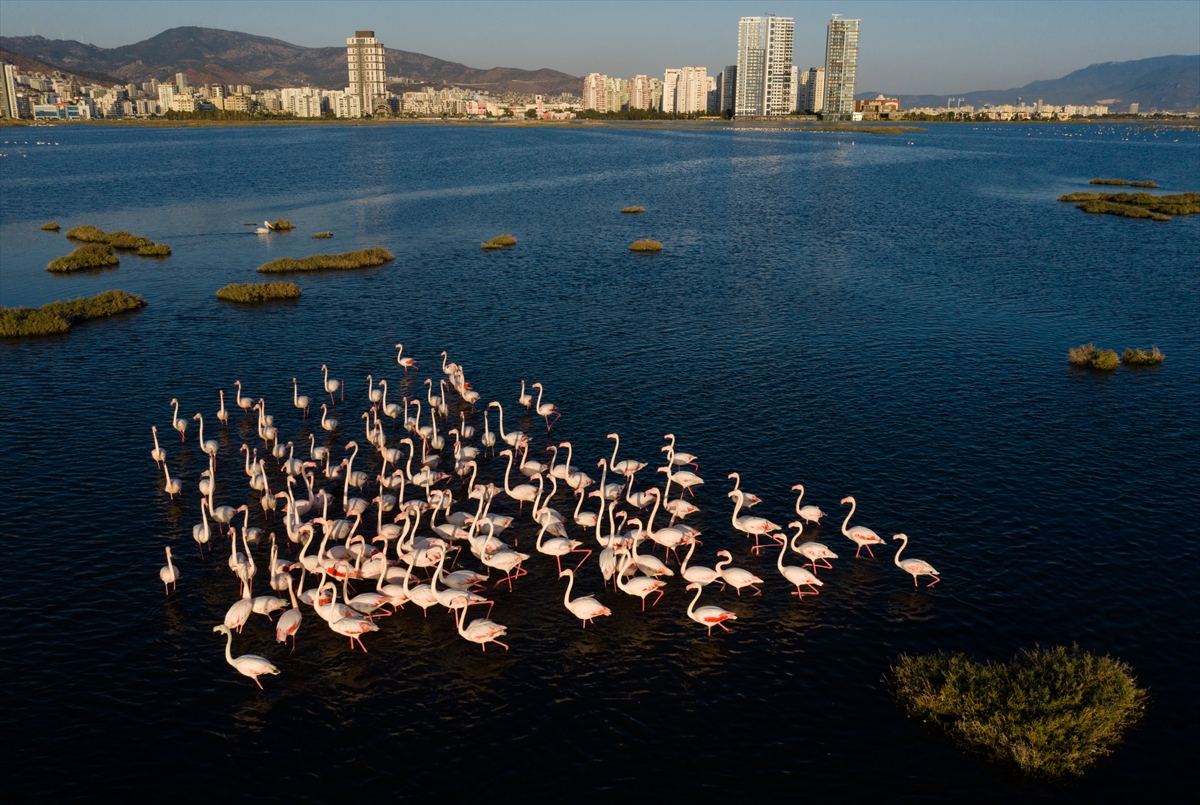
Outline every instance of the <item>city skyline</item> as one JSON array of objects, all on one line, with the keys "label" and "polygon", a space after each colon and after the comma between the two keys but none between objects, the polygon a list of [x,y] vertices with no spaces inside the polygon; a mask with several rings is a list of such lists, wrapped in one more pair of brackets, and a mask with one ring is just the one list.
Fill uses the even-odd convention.
[{"label": "city skyline", "polygon": [[[501,65],[529,69],[547,67],[580,76],[596,71],[612,75],[661,75],[664,68],[681,65],[705,66],[711,77],[736,60],[736,49],[728,34],[728,21],[765,10],[750,3],[726,2],[697,4],[685,20],[673,16],[673,37],[663,39],[647,24],[644,34],[620,43],[561,33],[595,28],[590,21],[619,15],[624,4],[426,3],[294,3],[284,15],[270,2],[236,5],[226,2],[158,3],[159,14],[146,15],[144,3],[111,2],[99,6],[66,2],[49,5],[13,0],[0,1],[0,35],[21,36],[33,33],[112,47],[139,41],[179,24],[244,31],[308,46],[340,46],[344,38],[328,36],[331,28],[373,28],[389,46],[483,68]],[[832,14],[869,20],[871,35],[858,66],[858,90],[906,94],[940,94],[1017,86],[1096,63],[1199,52],[1193,33],[1200,27],[1200,4],[1180,2],[1102,3],[977,3],[966,6],[925,3],[816,3],[784,2],[767,11],[796,19],[793,63],[802,70],[824,64],[827,22]],[[654,20],[678,6],[646,2],[637,6],[639,18]],[[504,36],[503,31],[520,28],[522,36]]]}]

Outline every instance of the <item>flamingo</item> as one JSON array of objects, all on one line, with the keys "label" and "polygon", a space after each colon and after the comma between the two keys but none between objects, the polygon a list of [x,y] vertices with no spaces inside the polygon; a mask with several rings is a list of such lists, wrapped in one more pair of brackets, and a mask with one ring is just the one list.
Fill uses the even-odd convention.
[{"label": "flamingo", "polygon": [[242,385],[240,379],[234,382],[237,389],[235,393],[235,404],[245,412],[248,412],[254,404],[254,402],[252,398],[242,396]]},{"label": "flamingo", "polygon": [[664,492],[665,497],[672,483],[677,483],[681,488],[681,493],[680,498],[682,499],[684,492],[694,496],[694,492],[690,491],[692,486],[705,484],[703,479],[696,474],[689,471],[673,472],[670,462],[667,466],[658,468],[657,472],[663,472],[667,474],[667,483]]},{"label": "flamingo", "polygon": [[[828,547],[821,543],[810,541],[797,544],[801,537],[804,524],[798,521],[789,523],[789,528],[796,528],[797,532],[793,537],[791,543],[792,550],[810,560],[809,564],[813,567],[814,574],[819,566],[827,569],[832,569],[832,565],[827,560],[838,558],[837,554],[831,551]],[[817,561],[823,563],[818,566]]]},{"label": "flamingo", "polygon": [[177,568],[173,564],[171,550],[168,545],[165,549],[167,565],[160,568],[159,575],[160,580],[164,583],[164,594],[169,595],[168,585],[177,588],[177,582],[180,575]]},{"label": "flamingo", "polygon": [[686,586],[687,590],[696,589],[696,594],[687,610],[689,618],[702,625],[706,626],[710,637],[713,626],[719,626],[728,632],[728,628],[724,626],[724,621],[738,619],[735,614],[716,606],[707,605],[696,610],[695,606],[698,601],[703,590],[703,584],[693,583]]},{"label": "flamingo", "polygon": [[743,568],[726,567],[733,561],[730,551],[720,551],[716,554],[726,558],[716,564],[716,572],[720,575],[722,583],[726,583],[734,587],[740,598],[740,589],[749,586],[756,590],[755,595],[761,595],[761,590],[756,586],[764,581]]},{"label": "flamingo", "polygon": [[798,484],[790,488],[794,491],[799,489],[799,495],[796,501],[795,508],[797,514],[806,522],[816,522],[819,526],[821,517],[825,516],[825,513],[817,507],[812,505],[800,506],[805,493],[803,484]]},{"label": "flamingo", "polygon": [[867,548],[869,554],[874,558],[870,545],[884,545],[885,541],[869,528],[862,526],[847,527],[850,519],[856,511],[856,502],[853,497],[847,496],[841,500],[841,504],[851,503],[851,509],[842,525],[842,533],[858,546],[855,556],[857,559],[863,547]]},{"label": "flamingo", "polygon": [[[522,511],[524,502],[528,501],[532,502],[538,496],[538,488],[528,484],[521,484],[515,487],[510,487],[509,478],[513,462],[514,453],[511,449],[502,450],[499,455],[508,457],[508,463],[504,479],[504,491],[513,499],[519,501]],[[539,473],[538,480],[541,485],[541,477]]]},{"label": "flamingo", "polygon": [[199,420],[199,440],[201,451],[210,456],[215,456],[219,448],[218,442],[214,440],[204,440],[204,427],[203,418],[200,413],[196,413],[192,419]]},{"label": "flamingo", "polygon": [[531,406],[533,402],[532,394],[526,392],[525,387],[525,380],[521,379],[521,392],[518,398],[518,404],[524,406],[528,410]]},{"label": "flamingo", "polygon": [[927,575],[934,578],[927,587],[931,587],[940,581],[940,574],[933,566],[921,559],[900,559],[900,555],[907,546],[908,540],[906,534],[896,534],[892,539],[903,541],[894,558],[894,562],[898,567],[912,575],[914,583],[914,587],[918,587],[918,576]]},{"label": "flamingo", "polygon": [[152,426],[152,433],[154,444],[154,448],[151,453],[152,459],[160,466],[166,463],[166,451],[160,447],[157,437],[157,430],[156,426]]},{"label": "flamingo", "polygon": [[503,409],[501,404],[497,401],[493,401],[489,403],[489,407],[497,407],[499,411],[499,434],[502,440],[511,447],[516,448],[520,441],[525,438],[525,433],[514,430],[506,434],[504,431],[503,420]]},{"label": "flamingo", "polygon": [[463,440],[469,440],[474,436],[476,429],[473,425],[470,425],[465,422],[465,411],[460,411],[461,426],[458,430]]},{"label": "flamingo", "polygon": [[569,553],[584,553],[583,557],[574,570],[577,571],[592,553],[591,549],[581,548],[582,542],[561,537],[554,537],[544,541],[544,536],[551,522],[550,518],[544,518],[538,534],[535,547],[538,552],[555,557],[561,577],[562,571],[561,558]]},{"label": "flamingo", "polygon": [[310,397],[298,394],[297,378],[293,377],[293,401],[294,407],[303,411],[303,418],[307,418],[310,402]]},{"label": "flamingo", "polygon": [[688,563],[691,559],[698,541],[692,540],[687,553],[681,567],[681,574],[686,581],[692,584],[706,585],[720,579],[720,574],[712,568],[697,565],[689,566]]},{"label": "flamingo", "polygon": [[211,534],[206,512],[206,507],[208,504],[208,499],[202,498],[200,502],[202,517],[202,522],[193,526],[193,538],[197,544],[202,560],[203,558],[203,546],[209,542]]},{"label": "flamingo", "polygon": [[632,459],[627,459],[617,462],[616,458],[620,443],[619,435],[615,432],[607,435],[606,438],[612,439],[616,440],[612,456],[609,462],[609,468],[617,475],[631,475],[639,471],[645,467],[646,463],[636,461]]},{"label": "flamingo", "polygon": [[330,380],[328,376],[328,371],[327,366],[323,364],[321,368],[324,375],[324,381],[323,379],[324,389],[330,394],[331,402],[330,407],[334,407],[336,404],[334,400],[333,394],[339,389],[340,383],[338,380]]},{"label": "flamingo", "polygon": [[681,466],[688,465],[694,466],[698,469],[697,457],[692,454],[675,450],[675,434],[665,434],[664,439],[670,439],[670,444],[660,448],[660,452],[668,452],[668,460],[669,464]]},{"label": "flamingo", "polygon": [[569,577],[568,585],[564,594],[564,606],[582,621],[583,628],[586,628],[587,623],[597,617],[612,615],[611,610],[600,603],[592,596],[584,596],[571,600],[570,595],[572,590],[575,574],[571,569],[560,571],[559,577]]},{"label": "flamingo", "polygon": [[758,536],[769,532],[782,530],[781,526],[775,524],[765,518],[753,516],[738,516],[743,505],[744,493],[737,490],[735,508],[731,520],[734,528],[747,534],[754,534],[756,540],[755,551],[759,549]]},{"label": "flamingo", "polygon": [[222,424],[223,427],[227,425],[229,416],[224,401],[223,389],[219,389],[220,401],[220,406],[216,414],[217,418]]},{"label": "flamingo", "polygon": [[188,420],[179,417],[178,412],[179,404],[177,399],[173,398],[169,404],[174,405],[173,422],[172,427],[179,432],[181,437],[181,444],[185,439],[185,435],[188,425]]},{"label": "flamingo", "polygon": [[[344,617],[330,619],[328,623],[331,630],[349,638],[352,652],[356,641],[366,654],[367,650],[361,640],[361,635],[379,630],[378,626],[369,620],[355,615],[349,615]],[[336,587],[332,587],[332,602],[331,606],[336,607],[337,603],[337,592]]]},{"label": "flamingo", "polygon": [[258,655],[249,654],[233,657],[231,652],[232,636],[230,628],[221,624],[214,627],[212,631],[224,633],[228,639],[225,651],[226,661],[230,665],[242,675],[251,678],[262,690],[262,685],[258,678],[262,675],[275,675],[279,674],[278,668],[265,658]]},{"label": "flamingo", "polygon": [[338,420],[327,416],[327,406],[322,402],[322,413],[321,424],[322,428],[328,432],[332,432],[338,427]]},{"label": "flamingo", "polygon": [[[750,493],[744,493],[744,504],[747,509],[751,508],[762,501],[759,497]],[[735,493],[740,491],[740,482],[741,480],[739,472],[732,472],[727,477],[735,480],[735,486],[733,490],[726,494],[731,498],[735,497]]]},{"label": "flamingo", "polygon": [[487,619],[475,619],[464,629],[464,624],[466,613],[466,607],[460,609],[456,622],[459,634],[467,640],[481,645],[482,650],[486,651],[486,643],[495,642],[508,650],[509,646],[497,639],[506,634],[507,628]]},{"label": "flamingo", "polygon": [[[801,600],[804,594],[819,594],[814,586],[823,586],[823,582],[818,579],[816,575],[805,568],[783,564],[783,559],[789,547],[786,538],[782,544],[777,563],[777,567],[779,571],[789,583],[795,585],[797,589],[795,593]],[[806,585],[811,589],[811,593],[801,590],[801,585]]]},{"label": "flamingo", "polygon": [[544,388],[540,381],[531,386],[539,389],[539,392],[535,408],[537,415],[541,415],[545,418],[547,427],[548,434],[552,426],[548,418],[552,414],[556,415],[556,419],[561,418],[561,414],[555,405],[549,403],[541,404]]},{"label": "flamingo", "polygon": [[[285,612],[276,624],[276,638],[278,643],[286,643],[289,636],[292,638],[294,651],[296,642],[296,636],[302,622],[302,613],[299,608],[293,585],[293,580],[289,573],[287,577],[287,586],[292,604],[292,608]],[[303,587],[303,572],[301,584]]]},{"label": "flamingo", "polygon": [[623,559],[615,577],[617,586],[624,592],[642,598],[642,611],[645,612],[645,599],[649,594],[657,592],[658,596],[652,606],[657,604],[665,592],[665,582],[658,579],[643,576],[631,578],[628,582],[624,581],[625,572],[634,560],[631,554],[623,551]]},{"label": "flamingo", "polygon": [[403,353],[403,344],[398,342],[395,346],[399,351],[397,357],[397,364],[404,368],[406,376],[410,368],[416,370],[418,369],[413,358],[406,358],[402,357]]},{"label": "flamingo", "polygon": [[224,617],[224,627],[228,629],[236,629],[239,633],[253,611],[253,602],[251,596],[249,584],[242,584],[242,597],[235,602],[227,611]]},{"label": "flamingo", "polygon": [[490,431],[488,419],[488,410],[484,411],[484,432],[481,438],[481,443],[485,448],[489,448],[494,456],[494,449],[496,442],[496,434]]},{"label": "flamingo", "polygon": [[165,476],[165,480],[164,491],[167,491],[172,501],[175,494],[181,493],[181,481],[177,479],[172,479],[169,474],[169,470],[165,461],[162,466]]},{"label": "flamingo", "polygon": [[373,375],[369,374],[366,378],[368,383],[368,398],[374,408],[381,402],[382,396],[382,392],[380,388],[377,388],[373,379]]}]

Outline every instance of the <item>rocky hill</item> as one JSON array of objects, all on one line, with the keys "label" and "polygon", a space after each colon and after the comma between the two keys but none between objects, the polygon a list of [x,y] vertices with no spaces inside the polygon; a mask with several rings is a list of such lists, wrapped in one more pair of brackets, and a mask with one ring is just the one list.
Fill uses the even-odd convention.
[{"label": "rocky hill", "polygon": [[[1029,104],[1041,99],[1046,103],[1054,105],[1093,105],[1099,103],[1112,107],[1112,111],[1127,111],[1129,103],[1139,103],[1141,113],[1157,109],[1163,111],[1192,111],[1200,109],[1200,56],[1171,55],[1131,61],[1094,64],[1057,79],[1036,81],[1019,88],[955,93],[951,96],[964,98],[963,103],[979,107],[985,104],[1016,104],[1019,98]],[[948,95],[899,95],[903,108],[926,107],[945,107]],[[875,98],[879,92],[864,92],[855,96],[859,98]]]},{"label": "rocky hill", "polygon": [[[309,48],[270,38],[240,32],[194,27],[178,27],[137,43],[108,49],[71,40],[50,40],[40,36],[0,37],[0,48],[74,72],[84,71],[107,74],[126,82],[140,83],[155,78],[162,81],[186,71],[190,83],[248,84],[256,88],[310,85],[331,90],[347,86],[347,59],[345,46]],[[491,91],[554,94],[564,91],[580,92],[581,79],[548,68],[533,71],[502,67],[482,70],[428,56],[388,48],[386,52],[387,74],[427,82],[445,83]]]}]

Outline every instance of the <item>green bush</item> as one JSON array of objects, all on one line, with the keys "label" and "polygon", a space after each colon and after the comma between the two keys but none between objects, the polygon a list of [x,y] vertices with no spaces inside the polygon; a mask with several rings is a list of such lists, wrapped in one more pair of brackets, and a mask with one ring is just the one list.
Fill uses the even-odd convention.
[{"label": "green bush", "polygon": [[153,241],[143,237],[137,236],[127,232],[122,231],[108,234],[108,242],[113,248],[123,250],[138,250],[144,247],[153,245]]},{"label": "green bush", "polygon": [[61,227],[58,223],[53,221],[42,225],[39,228],[45,231],[59,231]]},{"label": "green bush", "polygon": [[1068,360],[1071,365],[1083,368],[1088,368],[1105,371],[1111,371],[1117,369],[1118,359],[1116,351],[1099,349],[1094,344],[1090,343],[1068,350]]},{"label": "green bush", "polygon": [[138,256],[151,257],[163,257],[168,256],[172,253],[170,247],[164,244],[153,243],[140,247],[137,251]]},{"label": "green bush", "polygon": [[1147,218],[1159,221],[1170,220],[1168,216],[1179,215],[1200,214],[1200,193],[1188,193],[1157,196],[1146,193],[1073,193],[1058,197],[1059,202],[1077,202],[1076,207],[1092,214],[1108,214],[1131,218]]},{"label": "green bush", "polygon": [[311,239],[329,239],[333,237],[333,234],[330,232],[320,232],[313,235]]},{"label": "green bush", "polygon": [[90,298],[81,298],[64,302],[52,302],[37,309],[23,308],[0,308],[0,337],[15,337],[57,334],[68,331],[75,321],[109,316],[139,309],[146,304],[141,296],[127,294],[119,290],[111,290]]},{"label": "green bush", "polygon": [[[136,250],[142,255],[142,249],[156,245],[149,239],[123,231],[107,233],[92,225],[84,225],[68,230],[65,234],[68,239],[86,243],[106,244],[116,249],[127,250]],[[143,256],[164,256],[156,252]],[[167,254],[169,254],[169,248],[160,244],[159,247],[168,249]]]},{"label": "green bush", "polygon": [[643,207],[639,206],[632,206],[621,209],[621,213],[626,214],[637,214],[642,213],[645,211]]},{"label": "green bush", "polygon": [[85,225],[71,228],[64,235],[69,239],[87,243],[108,243],[108,236],[103,231],[96,227],[91,225]]},{"label": "green bush", "polygon": [[1121,363],[1128,365],[1155,365],[1162,364],[1165,359],[1165,355],[1156,347],[1153,347],[1149,350],[1127,348],[1123,353],[1121,359]]},{"label": "green bush", "polygon": [[391,253],[379,246],[359,251],[335,255],[316,255],[301,259],[283,258],[266,263],[256,270],[261,273],[281,273],[326,270],[343,270],[377,266],[394,259]]},{"label": "green bush", "polygon": [[54,273],[67,273],[84,270],[100,269],[119,266],[119,260],[114,253],[111,245],[90,243],[76,248],[68,255],[56,259],[48,264],[47,270]]},{"label": "green bush", "polygon": [[642,239],[634,242],[630,247],[630,251],[643,252],[660,252],[663,247],[662,243],[654,240],[646,239]]},{"label": "green bush", "polygon": [[960,744],[995,761],[1016,766],[1023,774],[1040,778],[1061,778],[1081,775],[1101,757],[1114,751],[1126,729],[1142,717],[1147,693],[1138,687],[1129,667],[1118,660],[1062,646],[1045,649],[1036,646],[1019,654],[1007,663],[977,663],[959,652],[900,657],[891,668],[889,683],[895,699],[909,715],[936,724]]},{"label": "green bush", "polygon": [[295,283],[284,281],[266,283],[250,283],[230,284],[219,289],[216,293],[217,298],[224,301],[243,303],[258,303],[270,301],[299,299],[301,295],[301,290]]},{"label": "green bush", "polygon": [[481,243],[481,248],[485,250],[495,249],[499,249],[515,245],[517,241],[513,235],[506,234],[495,237],[487,242]]},{"label": "green bush", "polygon": [[269,223],[266,228],[276,231],[290,231],[295,228],[289,220],[285,219],[278,219],[273,223]]}]

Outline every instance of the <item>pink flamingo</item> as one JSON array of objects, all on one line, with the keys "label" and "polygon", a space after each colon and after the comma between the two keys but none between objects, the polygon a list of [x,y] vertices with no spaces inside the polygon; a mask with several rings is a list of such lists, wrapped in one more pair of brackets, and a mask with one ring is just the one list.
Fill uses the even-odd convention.
[{"label": "pink flamingo", "polygon": [[873,553],[870,546],[874,544],[881,545],[885,544],[884,540],[869,528],[862,526],[847,527],[850,519],[856,511],[856,502],[853,497],[847,496],[841,500],[841,504],[850,503],[852,507],[845,520],[842,527],[842,533],[857,545],[856,558],[858,558],[862,548],[866,547],[869,553],[873,558]]}]

